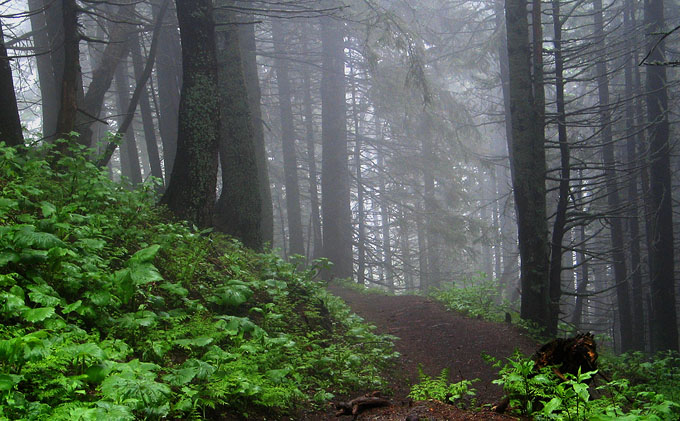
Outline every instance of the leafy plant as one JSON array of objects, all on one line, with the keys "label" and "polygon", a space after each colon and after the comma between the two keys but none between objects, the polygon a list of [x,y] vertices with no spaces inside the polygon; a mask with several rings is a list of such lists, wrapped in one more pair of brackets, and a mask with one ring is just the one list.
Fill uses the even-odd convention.
[{"label": "leafy plant", "polygon": [[430,400],[432,399],[453,404],[461,408],[469,406],[475,407],[475,400],[469,401],[470,398],[475,396],[476,390],[470,386],[480,379],[465,380],[455,383],[448,383],[449,373],[449,369],[445,368],[437,377],[432,378],[424,373],[421,365],[419,365],[419,383],[412,386],[408,396],[415,400]]},{"label": "leafy plant", "polygon": [[314,279],[326,261],[315,262],[308,270],[282,260],[278,255],[253,253],[232,239],[170,220],[156,203],[154,182],[132,189],[129,185],[114,183],[88,159],[91,152],[76,146],[68,155],[60,155],[50,144],[41,148],[17,150],[0,146],[0,397],[0,419],[111,420],[152,419],[215,419],[226,411],[244,413],[264,408],[269,413],[292,411],[302,403],[323,404],[334,392],[377,387],[384,382],[380,374],[397,355],[392,349],[392,337],[377,335],[339,299],[328,294]]}]

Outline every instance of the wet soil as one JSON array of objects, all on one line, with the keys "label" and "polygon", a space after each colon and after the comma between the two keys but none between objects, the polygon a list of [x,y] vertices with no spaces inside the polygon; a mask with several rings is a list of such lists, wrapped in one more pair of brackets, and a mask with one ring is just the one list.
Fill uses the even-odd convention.
[{"label": "wet soil", "polygon": [[[391,396],[393,406],[373,409],[361,413],[356,420],[509,420],[517,418],[496,414],[487,410],[466,411],[438,402],[413,402],[407,397],[411,385],[418,382],[418,367],[421,366],[425,374],[435,377],[445,368],[450,369],[450,381],[455,382],[465,379],[481,379],[472,386],[476,389],[477,406],[489,406],[502,398],[502,389],[491,382],[497,378],[497,370],[482,359],[483,352],[502,360],[518,349],[528,356],[535,351],[538,344],[516,327],[507,323],[494,323],[478,319],[472,319],[447,310],[442,304],[431,299],[417,296],[386,296],[375,294],[365,294],[332,285],[330,291],[344,299],[355,312],[377,328],[377,332],[397,336],[396,349],[401,356],[390,379],[390,390],[383,391]],[[308,419],[330,419],[330,412],[325,415],[317,414]],[[352,416],[343,416],[339,420],[351,420]]]}]

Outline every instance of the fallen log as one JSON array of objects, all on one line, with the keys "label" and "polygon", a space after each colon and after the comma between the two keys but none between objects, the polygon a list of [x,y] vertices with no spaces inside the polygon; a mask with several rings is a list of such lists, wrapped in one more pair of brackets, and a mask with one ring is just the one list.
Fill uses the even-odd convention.
[{"label": "fallen log", "polygon": [[345,415],[351,415],[356,416],[363,411],[369,408],[377,407],[390,406],[392,402],[380,396],[380,392],[374,392],[351,400],[347,402],[339,402],[335,404],[336,411],[336,418]]},{"label": "fallen log", "polygon": [[[591,333],[585,333],[569,338],[557,338],[543,345],[535,352],[531,358],[535,362],[534,369],[537,373],[542,368],[552,366],[553,371],[562,381],[566,380],[565,374],[578,375],[579,370],[583,373],[593,371],[597,369],[597,361],[598,355],[595,342],[594,337]],[[492,410],[498,413],[504,413],[510,403],[510,397],[506,396],[502,401],[492,407]],[[587,379],[585,383],[590,383],[591,379]]]}]

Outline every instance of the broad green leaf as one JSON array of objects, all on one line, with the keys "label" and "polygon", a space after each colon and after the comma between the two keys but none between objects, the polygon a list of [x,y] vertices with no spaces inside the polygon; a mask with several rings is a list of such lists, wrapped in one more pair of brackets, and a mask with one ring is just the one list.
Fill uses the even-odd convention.
[{"label": "broad green leaf", "polygon": [[164,282],[159,286],[163,289],[172,294],[182,297],[186,297],[188,294],[188,290],[180,285],[181,284],[177,283]]},{"label": "broad green leaf", "polygon": [[160,274],[157,269],[153,264],[147,263],[142,263],[140,264],[131,265],[129,273],[132,280],[135,285],[143,285],[149,283],[164,280]]},{"label": "broad green leaf", "polygon": [[547,415],[551,414],[555,411],[561,406],[562,402],[562,401],[559,397],[555,397],[545,404],[543,409],[542,412]]},{"label": "broad green leaf", "polygon": [[129,262],[130,264],[139,263],[148,263],[152,261],[159,250],[161,246],[156,244],[140,250],[135,253],[130,259]]},{"label": "broad green leaf", "polygon": [[33,323],[42,321],[54,315],[55,311],[54,307],[42,307],[40,308],[30,309],[23,311],[23,318],[27,321]]},{"label": "broad green leaf", "polygon": [[211,337],[205,336],[200,337],[187,339],[178,339],[173,341],[173,343],[185,348],[192,347],[204,347],[212,343],[215,340]]},{"label": "broad green leaf", "polygon": [[63,307],[62,313],[67,314],[76,310],[82,305],[82,300],[79,300],[75,302],[67,305]]},{"label": "broad green leaf", "polygon": [[44,250],[47,250],[54,247],[62,247],[66,245],[63,242],[53,234],[44,232],[36,232],[34,226],[30,225],[24,225],[15,233],[14,237],[15,245],[19,248],[36,248]]},{"label": "broad green leaf", "polygon": [[20,255],[17,253],[13,251],[3,251],[1,252],[0,253],[0,267],[6,266],[7,264],[12,263],[18,263],[20,260]]},{"label": "broad green leaf", "polygon": [[27,287],[31,292],[28,293],[29,298],[35,303],[40,304],[47,307],[53,307],[59,304],[62,300],[58,295],[58,294],[53,288],[46,284],[40,285],[31,285]]},{"label": "broad green leaf", "polygon": [[4,392],[12,390],[23,378],[23,376],[10,374],[0,373],[0,391]]},{"label": "broad green leaf", "polygon": [[43,215],[43,217],[48,218],[56,213],[56,207],[51,203],[44,201],[40,203],[41,210]]}]

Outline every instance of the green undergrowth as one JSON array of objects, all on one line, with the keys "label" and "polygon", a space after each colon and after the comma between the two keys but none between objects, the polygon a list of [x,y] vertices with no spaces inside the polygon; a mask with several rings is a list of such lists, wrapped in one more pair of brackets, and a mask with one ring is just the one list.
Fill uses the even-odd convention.
[{"label": "green undergrowth", "polygon": [[511,306],[501,298],[499,285],[497,281],[491,280],[483,273],[476,274],[476,276],[465,278],[458,282],[452,282],[446,283],[439,288],[434,288],[429,291],[429,295],[441,302],[449,309],[473,318],[481,318],[496,322],[501,322],[505,320],[506,314],[511,314]]},{"label": "green undergrowth", "polygon": [[156,204],[155,186],[148,183],[136,189],[112,182],[88,160],[83,150],[62,157],[49,148],[18,151],[0,146],[0,419],[63,420],[217,419],[228,413],[246,417],[260,412],[273,417],[296,411],[301,405],[322,405],[335,394],[382,386],[381,373],[395,357],[390,337],[377,335],[339,299],[327,293],[314,279],[318,266],[302,271],[272,254],[256,254],[232,239],[171,221]]}]

